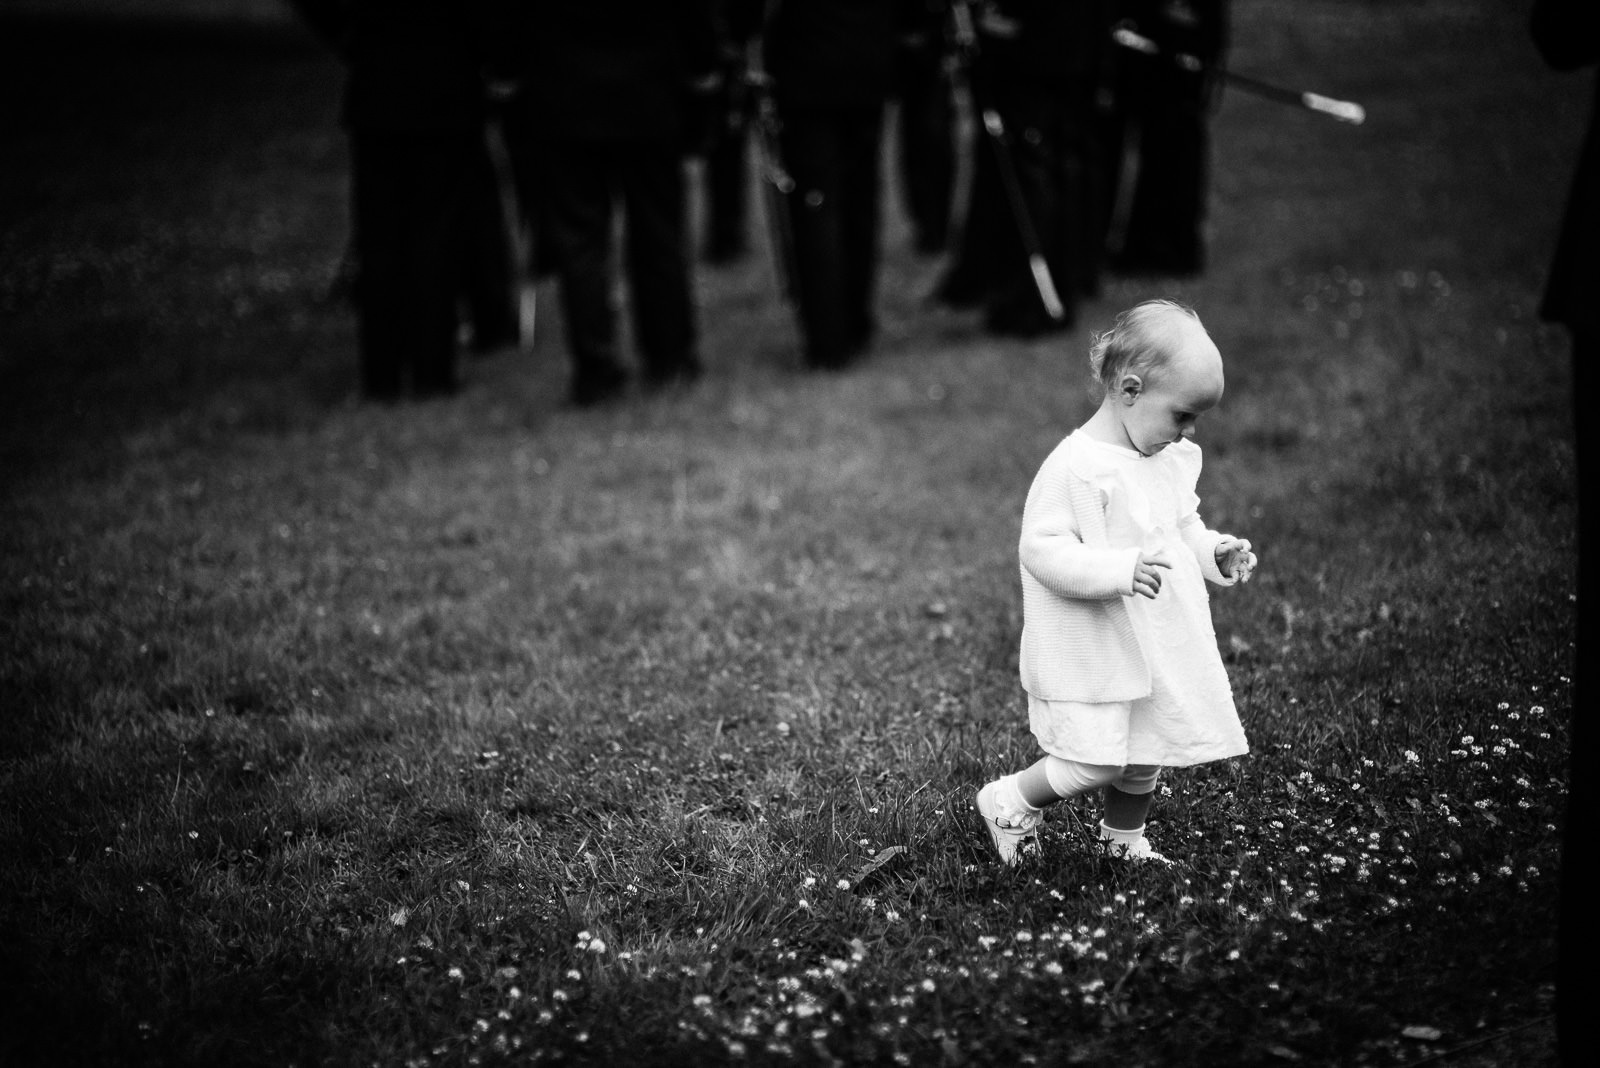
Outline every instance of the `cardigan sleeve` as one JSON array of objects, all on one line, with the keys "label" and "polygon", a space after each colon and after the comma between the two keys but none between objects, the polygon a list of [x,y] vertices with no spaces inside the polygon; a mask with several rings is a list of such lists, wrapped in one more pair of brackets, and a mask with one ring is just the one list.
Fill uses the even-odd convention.
[{"label": "cardigan sleeve", "polygon": [[1191,442],[1184,441],[1171,446],[1172,457],[1179,465],[1182,482],[1182,503],[1185,513],[1179,521],[1179,533],[1185,545],[1195,556],[1205,580],[1222,587],[1233,585],[1236,580],[1222,573],[1216,561],[1215,551],[1217,546],[1226,536],[1207,527],[1198,512],[1199,502],[1196,490],[1202,465],[1202,451]]},{"label": "cardigan sleeve", "polygon": [[1100,491],[1073,477],[1064,464],[1051,457],[1036,478],[1024,510],[1019,547],[1020,566],[1053,593],[1074,599],[1103,600],[1132,594],[1134,573],[1140,555],[1137,547],[1114,548],[1089,546],[1076,512],[1081,509],[1103,508]]}]

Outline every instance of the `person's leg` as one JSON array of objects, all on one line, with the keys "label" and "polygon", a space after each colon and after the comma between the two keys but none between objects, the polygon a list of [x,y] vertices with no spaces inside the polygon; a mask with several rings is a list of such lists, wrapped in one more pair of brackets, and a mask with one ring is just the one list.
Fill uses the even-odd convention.
[{"label": "person's leg", "polygon": [[1115,780],[1106,784],[1104,792],[1104,813],[1100,828],[1100,840],[1119,850],[1126,858],[1166,860],[1153,850],[1144,836],[1145,825],[1161,767],[1150,765],[1128,765]]},{"label": "person's leg", "polygon": [[903,50],[898,59],[897,82],[899,105],[898,117],[899,173],[907,213],[912,223],[916,252],[930,255],[944,250],[948,237],[956,168],[955,110],[950,88],[942,67],[942,54],[935,48]]},{"label": "person's leg", "polygon": [[789,197],[793,233],[800,322],[807,365],[820,368],[837,368],[847,363],[849,348],[844,292],[844,242],[840,200],[841,149],[835,117],[830,113],[793,111],[783,116],[782,151],[796,185]]},{"label": "person's leg", "polygon": [[517,222],[506,218],[498,176],[485,138],[472,138],[462,143],[469,160],[468,186],[462,213],[464,222],[458,229],[462,270],[462,290],[472,331],[472,351],[481,354],[518,343],[520,336],[511,228]]},{"label": "person's leg", "polygon": [[875,105],[840,119],[841,156],[840,195],[842,292],[845,336],[849,357],[858,356],[869,346],[876,327],[874,304],[879,257],[881,180],[880,170],[884,109]]},{"label": "person's leg", "polygon": [[402,149],[389,137],[364,133],[352,134],[352,189],[354,234],[358,275],[355,286],[358,326],[361,388],[365,399],[394,402],[402,393],[403,274],[404,184],[407,170]]},{"label": "person's leg", "polygon": [[706,214],[706,259],[713,263],[732,262],[747,251],[748,129],[745,114],[728,115],[719,126],[705,162]]},{"label": "person's leg", "polygon": [[581,406],[603,401],[621,392],[626,376],[619,357],[613,290],[612,230],[614,178],[605,149],[572,140],[553,145],[544,166],[541,190],[546,207],[551,251],[556,260],[566,336],[573,364],[572,400]]},{"label": "person's leg", "polygon": [[1158,766],[1128,765],[1116,781],[1106,786],[1104,801],[1104,821],[1109,827],[1119,830],[1142,830],[1151,805],[1160,770]]},{"label": "person's leg", "polygon": [[446,396],[458,388],[456,357],[458,318],[457,301],[461,288],[459,244],[470,189],[472,133],[444,133],[417,138],[417,152],[413,162],[408,217],[406,342],[412,377],[412,393],[419,397]]},{"label": "person's leg", "polygon": [[977,794],[976,805],[1002,861],[1007,864],[1016,864],[1024,851],[1035,846],[1043,807],[1109,785],[1123,770],[1117,766],[1085,764],[1050,755],[1021,771],[986,784]]},{"label": "person's leg", "polygon": [[647,380],[654,384],[695,377],[699,370],[687,248],[684,173],[677,145],[669,140],[630,145],[618,173],[624,206],[627,265],[634,328]]}]

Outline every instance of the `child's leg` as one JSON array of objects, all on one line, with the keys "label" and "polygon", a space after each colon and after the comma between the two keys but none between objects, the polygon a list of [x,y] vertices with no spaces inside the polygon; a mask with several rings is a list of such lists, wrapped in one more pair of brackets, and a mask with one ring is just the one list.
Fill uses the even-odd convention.
[{"label": "child's leg", "polygon": [[1136,858],[1163,859],[1148,846],[1143,833],[1160,770],[1160,766],[1128,765],[1115,781],[1107,784],[1104,791],[1104,813],[1100,833],[1101,840],[1125,848],[1128,855]]},{"label": "child's leg", "polygon": [[1017,774],[1016,781],[1019,795],[1030,807],[1039,808],[1103,787],[1108,787],[1124,771],[1114,766],[1086,764],[1053,756],[1047,756]]},{"label": "child's leg", "polygon": [[1111,783],[1123,770],[1113,766],[1085,765],[1049,755],[1024,770],[986,784],[978,793],[976,804],[1002,861],[1008,864],[1016,863],[1024,849],[1036,844],[1038,828],[1044,806]]},{"label": "child's leg", "polygon": [[1128,765],[1117,780],[1107,785],[1104,792],[1104,821],[1109,827],[1119,830],[1142,830],[1152,803],[1155,787],[1160,770],[1160,766]]}]

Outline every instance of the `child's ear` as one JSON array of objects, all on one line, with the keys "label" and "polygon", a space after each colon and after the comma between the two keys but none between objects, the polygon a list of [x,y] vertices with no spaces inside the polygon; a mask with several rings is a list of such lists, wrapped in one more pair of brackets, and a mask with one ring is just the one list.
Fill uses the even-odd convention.
[{"label": "child's ear", "polygon": [[1142,380],[1138,375],[1130,373],[1124,375],[1119,382],[1118,397],[1126,404],[1132,404],[1142,392],[1143,386]]}]

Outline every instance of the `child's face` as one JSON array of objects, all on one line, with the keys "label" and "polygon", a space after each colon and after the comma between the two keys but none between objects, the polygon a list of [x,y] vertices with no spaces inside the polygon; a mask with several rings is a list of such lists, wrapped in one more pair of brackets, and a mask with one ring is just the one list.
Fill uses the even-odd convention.
[{"label": "child's face", "polygon": [[1124,376],[1119,391],[1119,420],[1133,448],[1145,456],[1153,455],[1181,438],[1193,438],[1196,423],[1200,415],[1217,405],[1223,393],[1223,377],[1220,353],[1202,329],[1186,326],[1176,340],[1177,348],[1166,364],[1141,377],[1133,374]]}]

